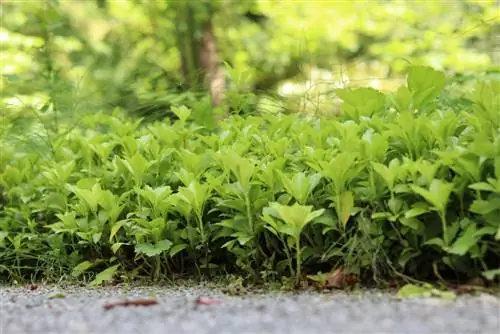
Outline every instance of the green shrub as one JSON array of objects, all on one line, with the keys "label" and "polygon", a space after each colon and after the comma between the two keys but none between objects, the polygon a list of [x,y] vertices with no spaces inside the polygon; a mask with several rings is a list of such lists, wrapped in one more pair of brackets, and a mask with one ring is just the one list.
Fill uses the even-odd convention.
[{"label": "green shrub", "polygon": [[467,278],[483,275],[492,280],[500,271],[500,146],[499,81],[479,81],[467,100],[471,108],[457,110],[450,101],[437,100],[445,86],[445,74],[426,67],[415,67],[410,70],[406,86],[391,95],[364,88],[338,90],[338,94],[344,102],[342,115],[335,119],[307,119],[298,115],[234,116],[213,128],[192,121],[189,108],[174,109],[180,120],[172,124],[157,122],[145,125],[118,115],[98,114],[86,117],[82,125],[72,131],[62,128],[52,139],[47,154],[19,149],[17,145],[4,137],[0,159],[0,271],[8,280],[66,274],[92,276],[96,284],[120,274],[150,275],[156,278],[176,273],[205,275],[236,271],[252,280],[289,277],[299,281],[302,275],[341,266],[358,275],[377,278],[404,275],[419,279],[429,279],[436,276]]}]

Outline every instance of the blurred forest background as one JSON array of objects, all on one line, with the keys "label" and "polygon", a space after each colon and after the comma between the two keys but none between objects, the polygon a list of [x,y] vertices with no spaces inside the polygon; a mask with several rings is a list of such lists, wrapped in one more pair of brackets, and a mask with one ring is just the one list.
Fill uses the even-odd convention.
[{"label": "blurred forest background", "polygon": [[214,106],[221,112],[249,113],[267,111],[298,111],[324,114],[335,113],[336,100],[332,90],[339,87],[369,86],[383,90],[392,90],[402,82],[406,68],[411,64],[429,65],[444,70],[463,81],[472,74],[498,75],[499,60],[500,22],[499,1],[460,0],[404,1],[373,0],[365,1],[344,1],[200,0],[196,1],[152,0],[8,1],[1,2],[2,22],[0,30],[1,54],[1,121],[12,126],[31,118],[39,126],[45,117],[57,115],[75,120],[75,116],[122,108],[132,115],[163,118],[172,105],[188,105],[200,114]]}]

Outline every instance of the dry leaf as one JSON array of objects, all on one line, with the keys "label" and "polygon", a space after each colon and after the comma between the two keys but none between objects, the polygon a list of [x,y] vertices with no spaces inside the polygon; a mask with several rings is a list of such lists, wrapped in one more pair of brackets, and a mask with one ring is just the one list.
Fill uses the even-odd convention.
[{"label": "dry leaf", "polygon": [[103,307],[106,310],[112,309],[112,308],[116,307],[143,306],[149,306],[158,304],[157,300],[155,299],[144,299],[140,300],[129,300],[118,302],[105,304]]},{"label": "dry leaf", "polygon": [[325,283],[325,288],[331,288],[344,289],[351,286],[355,285],[358,281],[357,277],[353,274],[346,274],[342,266],[339,268],[334,270],[329,273],[327,281]]},{"label": "dry leaf", "polygon": [[485,287],[486,285],[486,280],[482,277],[478,277],[480,276],[470,279],[467,283],[467,285],[479,287]]},{"label": "dry leaf", "polygon": [[469,292],[486,287],[486,281],[484,278],[480,277],[475,277],[471,279],[465,284],[459,285],[454,289],[458,292],[465,292],[465,293]]},{"label": "dry leaf", "polygon": [[198,297],[196,300],[196,305],[212,305],[219,304],[222,302],[220,301],[211,299],[202,297]]}]

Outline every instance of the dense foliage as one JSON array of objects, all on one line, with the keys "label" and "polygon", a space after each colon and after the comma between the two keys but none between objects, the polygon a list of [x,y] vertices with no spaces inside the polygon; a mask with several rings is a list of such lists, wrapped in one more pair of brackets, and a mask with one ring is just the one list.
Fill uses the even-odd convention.
[{"label": "dense foliage", "polygon": [[94,283],[139,277],[200,276],[233,273],[251,282],[284,281],[297,286],[305,277],[321,282],[326,271],[350,273],[363,282],[383,283],[393,279],[463,281],[481,276],[496,283],[500,274],[500,135],[498,49],[500,22],[497,1],[371,1],[264,1],[145,1],[147,0],[43,1],[0,1],[0,46],[0,277],[7,280],[83,278]]},{"label": "dense foliage", "polygon": [[98,113],[84,117],[77,128],[59,125],[36,150],[21,149],[18,142],[4,135],[0,160],[0,273],[12,279],[69,274],[76,276],[100,273],[93,277],[94,284],[121,276],[150,275],[157,278],[175,273],[202,275],[229,272],[238,273],[254,281],[288,277],[298,283],[303,276],[341,266],[360,277],[379,281],[395,275],[423,279],[439,277],[465,279],[482,275],[491,280],[500,273],[500,148],[499,79],[494,77],[479,79],[471,91],[456,98],[445,98],[446,78],[444,73],[427,67],[411,67],[405,85],[393,93],[383,93],[371,88],[340,89],[335,92],[343,100],[342,113],[336,118],[315,119],[299,115],[268,114],[257,116],[235,116],[210,127],[192,120],[192,109],[185,107],[173,108],[179,120],[147,123],[125,117],[118,110],[112,115]]}]

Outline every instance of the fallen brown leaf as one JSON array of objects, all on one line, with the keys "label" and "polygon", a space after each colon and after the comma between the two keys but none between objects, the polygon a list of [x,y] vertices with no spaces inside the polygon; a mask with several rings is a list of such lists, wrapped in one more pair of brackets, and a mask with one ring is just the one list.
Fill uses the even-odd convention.
[{"label": "fallen brown leaf", "polygon": [[149,306],[158,304],[157,300],[155,299],[143,299],[141,300],[129,300],[111,303],[109,303],[102,306],[106,311],[115,307],[119,307],[140,306]]},{"label": "fallen brown leaf", "polygon": [[475,277],[471,279],[465,284],[463,284],[456,286],[455,291],[461,293],[465,293],[472,292],[479,289],[486,287],[486,280],[481,277]]},{"label": "fallen brown leaf", "polygon": [[202,297],[198,297],[195,302],[197,306],[198,305],[212,305],[219,304],[222,302],[220,301],[211,299]]},{"label": "fallen brown leaf", "polygon": [[331,288],[344,289],[351,286],[355,285],[358,281],[357,277],[353,274],[346,274],[343,267],[341,267],[332,271],[328,274],[328,278],[325,284],[325,288]]},{"label": "fallen brown leaf", "polygon": [[487,280],[482,277],[481,277],[478,276],[471,279],[467,282],[467,285],[475,286],[480,287],[485,287],[487,283],[486,281]]},{"label": "fallen brown leaf", "polygon": [[38,289],[39,287],[39,285],[35,284],[29,284],[25,287],[31,291],[34,291]]}]

